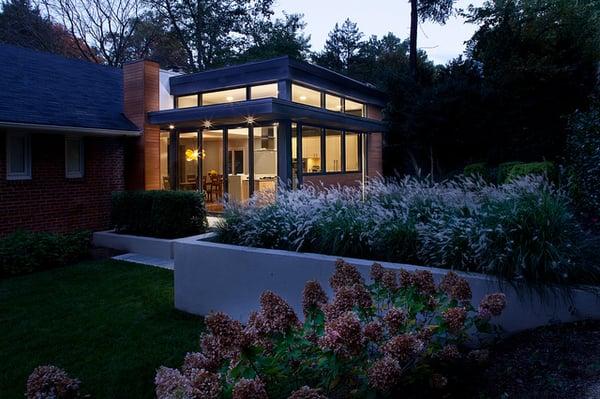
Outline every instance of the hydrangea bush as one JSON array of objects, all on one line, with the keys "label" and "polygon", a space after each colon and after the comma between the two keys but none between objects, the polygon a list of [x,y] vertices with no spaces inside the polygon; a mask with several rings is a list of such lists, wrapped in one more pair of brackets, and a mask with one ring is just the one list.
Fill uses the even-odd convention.
[{"label": "hydrangea bush", "polygon": [[217,229],[221,241],[240,245],[317,253],[418,264],[500,275],[511,280],[523,278],[535,282],[575,282],[579,265],[573,262],[573,244],[580,230],[570,210],[568,197],[541,176],[520,178],[499,186],[488,183],[477,177],[467,177],[441,183],[432,183],[408,177],[400,180],[373,179],[366,185],[364,194],[360,188],[307,186],[300,190],[280,190],[277,194],[260,192],[246,204],[230,203],[226,206],[224,220]]},{"label": "hydrangea bush", "polygon": [[485,296],[476,310],[471,304],[471,288],[466,280],[450,271],[437,286],[430,271],[396,272],[374,264],[371,270],[372,284],[366,284],[355,267],[339,259],[330,283],[335,296],[330,301],[321,286],[315,281],[307,282],[303,292],[304,323],[283,299],[273,292],[267,291],[260,296],[260,310],[252,314],[246,326],[222,313],[215,313],[206,318],[207,331],[201,338],[200,351],[187,354],[180,370],[162,367],[156,373],[156,394],[159,399],[225,398],[242,399],[289,398],[297,399],[340,398],[369,398],[386,397],[400,390],[405,393],[417,386],[423,395],[428,389],[443,389],[448,381],[445,372],[459,362],[485,362],[487,351],[473,348],[473,337],[491,332],[490,319],[501,314],[506,304],[505,294],[498,293]]},{"label": "hydrangea bush", "polygon": [[28,378],[26,392],[26,399],[74,399],[80,397],[79,386],[80,388],[80,381],[71,377],[63,370],[55,366],[49,365],[37,367]]}]

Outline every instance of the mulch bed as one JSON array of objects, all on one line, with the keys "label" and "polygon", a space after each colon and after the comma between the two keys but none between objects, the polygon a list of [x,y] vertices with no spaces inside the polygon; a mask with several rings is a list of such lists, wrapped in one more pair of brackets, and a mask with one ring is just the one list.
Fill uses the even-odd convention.
[{"label": "mulch bed", "polygon": [[548,326],[516,334],[497,344],[492,350],[489,366],[482,374],[480,381],[479,398],[559,398],[563,399],[600,398],[600,321],[586,321],[552,326]]}]

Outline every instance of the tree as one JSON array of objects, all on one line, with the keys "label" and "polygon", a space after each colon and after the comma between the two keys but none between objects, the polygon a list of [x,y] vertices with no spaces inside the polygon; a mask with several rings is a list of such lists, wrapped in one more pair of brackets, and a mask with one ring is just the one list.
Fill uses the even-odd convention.
[{"label": "tree", "polygon": [[454,2],[457,0],[409,0],[411,5],[410,39],[410,69],[413,76],[416,76],[417,70],[417,41],[418,23],[420,19],[423,22],[429,20],[437,23],[444,24],[452,13]]},{"label": "tree", "polygon": [[313,56],[313,61],[322,66],[342,73],[349,74],[352,70],[353,65],[357,60],[358,54],[361,48],[362,43],[363,33],[358,29],[357,24],[346,18],[341,28],[337,22],[335,27],[329,34],[326,42],[324,51]]},{"label": "tree", "polygon": [[208,68],[225,64],[232,60],[240,49],[244,47],[252,32],[256,32],[256,26],[260,26],[273,15],[272,6],[273,0],[148,0],[149,4],[162,16],[168,20],[171,28],[187,56],[187,68],[191,71],[200,71]]},{"label": "tree", "polygon": [[276,19],[275,22],[268,20],[258,29],[252,34],[252,44],[239,55],[238,60],[243,62],[253,60],[265,59],[287,55],[297,59],[303,60],[307,58],[310,50],[310,36],[306,36],[303,32],[306,24],[303,20],[303,14],[285,14],[283,19]]}]

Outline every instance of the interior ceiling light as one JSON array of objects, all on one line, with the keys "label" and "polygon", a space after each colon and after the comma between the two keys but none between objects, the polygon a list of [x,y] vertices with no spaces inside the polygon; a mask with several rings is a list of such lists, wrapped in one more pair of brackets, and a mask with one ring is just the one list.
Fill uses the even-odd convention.
[{"label": "interior ceiling light", "polygon": [[203,127],[206,128],[210,128],[212,126],[212,122],[209,120],[205,120],[203,123]]},{"label": "interior ceiling light", "polygon": [[230,102],[233,101],[234,98],[232,96],[228,96],[227,95],[226,100]]},{"label": "interior ceiling light", "polygon": [[254,124],[255,122],[255,117],[253,116],[246,116],[245,119],[247,124]]},{"label": "interior ceiling light", "polygon": [[171,124],[170,126],[169,124],[169,129],[172,130],[176,127],[175,126]]},{"label": "interior ceiling light", "polygon": [[308,99],[307,98],[306,96],[300,96],[300,100],[304,101]]}]

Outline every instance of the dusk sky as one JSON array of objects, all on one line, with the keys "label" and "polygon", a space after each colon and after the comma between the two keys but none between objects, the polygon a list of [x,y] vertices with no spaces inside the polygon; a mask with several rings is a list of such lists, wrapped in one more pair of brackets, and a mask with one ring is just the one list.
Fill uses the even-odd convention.
[{"label": "dusk sky", "polygon": [[[303,13],[307,22],[306,33],[311,35],[312,51],[322,50],[328,34],[337,22],[342,23],[347,17],[357,23],[360,30],[368,36],[374,34],[380,36],[392,32],[402,38],[407,38],[409,34],[410,18],[410,6],[408,0],[277,0],[276,9],[279,14],[283,11],[290,13]],[[431,59],[437,63],[443,63],[463,53],[464,49],[464,42],[470,38],[477,27],[471,24],[465,24],[462,18],[453,16],[445,26],[432,23],[421,24],[419,29],[418,46],[426,51]],[[470,3],[479,7],[485,0],[457,0],[456,8],[466,8]]]}]

